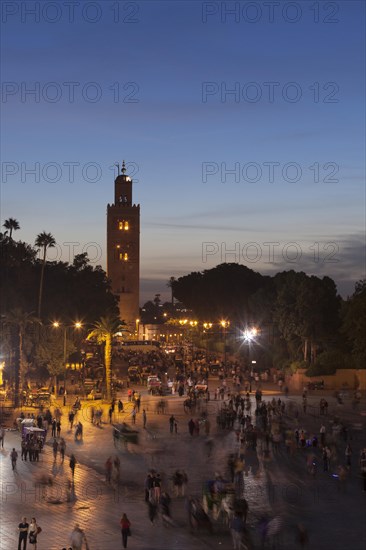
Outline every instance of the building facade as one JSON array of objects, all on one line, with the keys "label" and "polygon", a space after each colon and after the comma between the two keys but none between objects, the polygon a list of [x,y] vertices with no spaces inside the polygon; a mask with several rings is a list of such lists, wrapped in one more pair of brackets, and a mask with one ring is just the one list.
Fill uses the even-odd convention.
[{"label": "building facade", "polygon": [[118,297],[120,319],[124,321],[131,332],[135,332],[139,316],[139,295],[140,261],[139,257],[140,243],[140,205],[133,204],[132,199],[133,183],[131,178],[126,173],[125,162],[123,161],[121,173],[116,178],[114,184],[114,203],[107,206],[107,274],[111,282],[112,292]]}]

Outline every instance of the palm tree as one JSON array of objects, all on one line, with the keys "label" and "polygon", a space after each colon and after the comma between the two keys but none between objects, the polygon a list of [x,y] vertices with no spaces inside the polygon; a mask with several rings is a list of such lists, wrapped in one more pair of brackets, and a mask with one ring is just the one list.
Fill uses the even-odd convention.
[{"label": "palm tree", "polygon": [[12,234],[13,230],[19,230],[20,228],[19,222],[15,219],[14,218],[10,218],[6,220],[5,221],[3,225],[4,228],[10,231],[9,235],[9,239],[12,240]]},{"label": "palm tree", "polygon": [[44,276],[44,272],[46,261],[46,255],[47,249],[55,246],[56,242],[52,234],[50,233],[43,232],[38,234],[35,242],[35,246],[43,250],[43,254],[41,274],[40,281],[39,293],[38,302],[38,309],[37,313],[39,318],[41,318],[41,308],[43,288]]},{"label": "palm tree", "polygon": [[23,386],[24,363],[23,348],[24,337],[27,327],[36,323],[40,324],[40,320],[31,313],[25,312],[19,307],[17,307],[7,313],[4,320],[4,325],[9,327],[11,331],[11,335],[13,338],[15,353],[14,355],[15,359],[14,363],[15,387],[14,407],[19,407],[19,390],[21,390]]},{"label": "palm tree", "polygon": [[104,356],[107,399],[110,400],[111,396],[111,378],[112,356],[112,344],[113,336],[122,329],[123,323],[118,318],[110,316],[102,317],[95,323],[93,328],[87,337],[87,339],[96,338],[99,344],[104,344]]}]

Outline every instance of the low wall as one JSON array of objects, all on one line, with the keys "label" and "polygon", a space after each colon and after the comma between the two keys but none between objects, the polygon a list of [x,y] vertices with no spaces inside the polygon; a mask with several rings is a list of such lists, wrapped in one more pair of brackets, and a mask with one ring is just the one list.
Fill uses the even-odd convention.
[{"label": "low wall", "polygon": [[310,377],[306,376],[304,369],[300,369],[290,377],[287,382],[290,388],[301,392],[308,383],[322,380],[324,381],[325,389],[340,390],[346,383],[351,390],[358,388],[364,392],[366,389],[366,369],[338,369],[334,375],[322,375]]}]

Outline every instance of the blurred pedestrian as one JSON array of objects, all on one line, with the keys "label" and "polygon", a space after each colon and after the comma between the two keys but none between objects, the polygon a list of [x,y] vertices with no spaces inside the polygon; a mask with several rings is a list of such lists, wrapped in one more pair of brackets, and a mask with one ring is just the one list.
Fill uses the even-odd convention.
[{"label": "blurred pedestrian", "polygon": [[110,458],[109,456],[105,464],[105,473],[106,481],[109,485],[111,481],[112,469],[113,465],[111,456]]},{"label": "blurred pedestrian", "polygon": [[175,419],[174,415],[171,415],[171,417],[169,419],[170,433],[172,434],[173,432]]},{"label": "blurred pedestrian", "polygon": [[171,513],[170,508],[171,499],[170,495],[166,492],[162,492],[160,502],[160,507],[162,519],[164,523],[165,524],[174,525],[174,523],[171,517]]},{"label": "blurred pedestrian", "polygon": [[74,428],[73,427],[74,420],[75,416],[75,413],[71,410],[68,416],[69,421],[70,425],[70,429]]},{"label": "blurred pedestrian", "polygon": [[350,445],[351,444],[347,444],[345,451],[346,464],[347,468],[351,468],[352,450],[352,449]]},{"label": "blurred pedestrian", "polygon": [[66,448],[66,444],[64,438],[61,438],[59,445],[60,454],[61,458],[61,461],[63,464],[64,460],[65,452]]},{"label": "blurred pedestrian", "polygon": [[70,536],[70,541],[72,546],[72,550],[81,550],[82,548],[83,542],[85,542],[87,550],[88,548],[88,544],[86,538],[85,532],[80,528],[79,524],[75,524],[74,530],[72,532]]},{"label": "blurred pedestrian", "polygon": [[154,497],[150,497],[147,504],[148,504],[148,516],[151,523],[152,524],[153,524],[157,514],[157,505],[155,500]]},{"label": "blurred pedestrian", "polygon": [[13,448],[10,454],[11,461],[12,467],[13,472],[16,468],[16,466],[18,455],[17,451]]},{"label": "blurred pedestrian", "polygon": [[306,529],[303,524],[299,523],[301,524],[297,524],[296,528],[297,530],[295,538],[295,542],[297,542],[301,548],[305,548],[308,544],[309,540],[308,533]]},{"label": "blurred pedestrian", "polygon": [[3,426],[2,426],[0,426],[0,440],[1,448],[4,448],[5,430]]},{"label": "blurred pedestrian", "polygon": [[132,535],[131,534],[131,531],[130,526],[131,528],[131,523],[125,513],[123,513],[120,522],[121,531],[123,548],[127,548],[127,544],[128,536]]},{"label": "blurred pedestrian", "polygon": [[143,421],[143,428],[146,429],[146,424],[147,418],[145,409],[143,409],[142,417]]},{"label": "blurred pedestrian", "polygon": [[53,451],[54,461],[56,461],[57,457],[58,447],[58,443],[56,439],[57,438],[54,438],[52,446],[53,447]]},{"label": "blurred pedestrian", "polygon": [[236,550],[240,550],[243,536],[243,534],[245,527],[244,522],[240,516],[241,515],[235,514],[230,523],[230,530],[232,538],[233,544],[233,549]]},{"label": "blurred pedestrian", "polygon": [[74,479],[75,468],[76,464],[76,459],[74,455],[75,454],[71,454],[69,464],[69,466],[71,470],[72,474],[72,478]]}]

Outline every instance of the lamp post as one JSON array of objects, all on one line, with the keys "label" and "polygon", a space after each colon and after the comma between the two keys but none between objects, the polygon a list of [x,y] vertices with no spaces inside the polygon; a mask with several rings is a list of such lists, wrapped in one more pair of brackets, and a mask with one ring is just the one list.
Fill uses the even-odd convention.
[{"label": "lamp post", "polygon": [[[259,330],[255,327],[251,327],[253,328],[246,328],[243,332],[243,337],[244,341],[248,346],[248,355],[247,359],[249,363],[250,360],[250,348],[251,344],[255,342],[255,340],[259,333]],[[254,362],[255,365],[256,361],[252,361],[252,365]],[[253,372],[253,365],[252,366],[251,368]]]},{"label": "lamp post", "polygon": [[212,328],[213,324],[211,323],[205,322],[203,323],[204,333],[207,333],[206,344],[206,359],[207,361],[208,351],[208,342],[209,340],[208,335],[208,331]]},{"label": "lamp post", "polygon": [[191,361],[193,361],[193,355],[194,347],[193,338],[193,334],[192,329],[193,329],[197,326],[198,322],[199,321],[193,320],[189,322],[189,323],[191,327],[191,337],[190,341],[191,347],[190,345],[191,351]]},{"label": "lamp post", "polygon": [[134,339],[139,340],[139,326],[140,320],[138,317],[136,320],[136,338]]},{"label": "lamp post", "polygon": [[[66,372],[67,352],[67,329],[70,328],[79,329],[82,327],[82,323],[78,321],[74,323],[71,325],[64,325],[57,321],[56,321],[51,324],[55,328],[62,328],[63,330],[63,355],[64,377],[64,393],[66,390]],[[57,391],[57,375],[56,377],[56,393]]]},{"label": "lamp post", "polygon": [[220,323],[223,328],[224,342],[224,366],[226,366],[226,338],[227,332],[226,330],[230,324],[230,322],[226,320],[221,320]]}]

